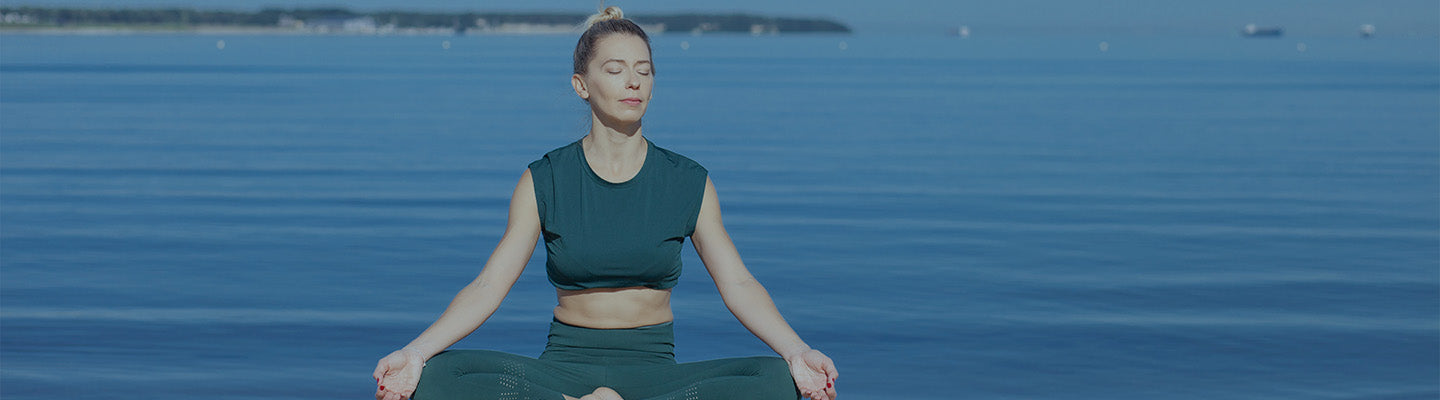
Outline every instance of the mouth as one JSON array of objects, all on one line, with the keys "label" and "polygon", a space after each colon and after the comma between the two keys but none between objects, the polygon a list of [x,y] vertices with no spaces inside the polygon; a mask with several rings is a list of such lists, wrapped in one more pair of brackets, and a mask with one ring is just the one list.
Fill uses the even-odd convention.
[{"label": "mouth", "polygon": [[642,100],[638,98],[626,98],[619,101],[621,102],[631,106],[637,106],[641,104]]}]

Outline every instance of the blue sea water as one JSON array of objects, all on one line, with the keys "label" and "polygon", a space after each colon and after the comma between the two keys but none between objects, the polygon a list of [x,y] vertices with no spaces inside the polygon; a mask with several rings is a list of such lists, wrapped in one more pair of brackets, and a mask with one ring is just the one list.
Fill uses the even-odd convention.
[{"label": "blue sea water", "polygon": [[[1440,40],[1433,38],[1035,37],[777,36],[656,36],[657,84],[643,134],[705,164],[718,188],[728,228],[748,265],[801,336],[840,364],[839,392],[847,399],[1428,399],[1440,398]],[[353,399],[372,396],[374,361],[421,332],[480,269],[503,231],[508,197],[528,161],[584,135],[589,116],[568,85],[570,36],[393,37],[222,35],[60,36],[0,34],[0,398]],[[697,257],[685,251],[686,272],[674,293],[679,360],[768,354],[769,350],[729,315]],[[554,302],[540,252],[493,319],[455,347],[539,354]]]}]

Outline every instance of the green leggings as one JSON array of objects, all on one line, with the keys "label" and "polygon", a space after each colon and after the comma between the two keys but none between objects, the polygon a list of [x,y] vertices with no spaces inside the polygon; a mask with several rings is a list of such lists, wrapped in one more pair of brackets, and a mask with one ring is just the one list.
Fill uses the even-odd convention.
[{"label": "green leggings", "polygon": [[777,357],[732,358],[677,364],[673,355],[674,341],[672,322],[629,329],[596,329],[574,326],[555,321],[551,325],[547,347],[538,359],[488,350],[455,350],[442,352],[431,358],[424,367],[418,387],[413,395],[414,400],[451,399],[560,400],[563,394],[578,398],[602,386],[612,388],[627,400],[662,400],[777,399],[794,400],[800,397],[785,361]]}]

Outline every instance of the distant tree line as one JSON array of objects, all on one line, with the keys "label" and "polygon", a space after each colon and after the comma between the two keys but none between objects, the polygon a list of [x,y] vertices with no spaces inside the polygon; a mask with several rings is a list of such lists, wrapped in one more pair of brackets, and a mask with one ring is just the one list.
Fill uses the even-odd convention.
[{"label": "distant tree line", "polygon": [[[35,25],[56,26],[113,25],[181,25],[276,26],[284,16],[304,21],[319,19],[370,17],[378,24],[392,24],[399,28],[442,27],[466,28],[475,26],[475,21],[482,18],[490,25],[513,23],[546,24],[581,24],[588,15],[577,13],[507,13],[485,12],[431,13],[400,11],[385,11],[361,13],[342,8],[319,8],[297,9],[266,8],[256,12],[226,11],[210,11],[178,8],[158,9],[81,9],[26,7],[0,7],[0,13],[8,14],[16,13],[32,17]],[[641,24],[664,24],[667,31],[749,32],[756,26],[787,32],[821,32],[850,33],[850,29],[843,24],[829,19],[782,18],[745,14],[679,14],[675,15],[637,15],[632,19]]]},{"label": "distant tree line", "polygon": [[640,15],[633,18],[636,22],[645,24],[664,23],[667,31],[688,31],[697,30],[727,32],[749,32],[755,24],[772,27],[782,32],[823,32],[850,33],[851,31],[847,26],[835,21],[824,19],[770,17],[747,14],[679,14],[677,15]]},{"label": "distant tree line", "polygon": [[65,26],[82,25],[164,25],[169,24],[192,25],[276,25],[282,12],[278,10],[266,10],[258,13],[226,11],[200,11],[188,9],[80,9],[17,7],[0,7],[0,13],[26,15],[32,17],[37,25]]}]

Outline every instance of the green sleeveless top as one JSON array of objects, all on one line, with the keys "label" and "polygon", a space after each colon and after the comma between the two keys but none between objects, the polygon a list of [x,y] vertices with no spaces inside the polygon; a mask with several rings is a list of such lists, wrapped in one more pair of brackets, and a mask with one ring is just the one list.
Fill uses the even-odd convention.
[{"label": "green sleeveless top", "polygon": [[546,268],[550,282],[558,288],[570,290],[643,286],[656,289],[667,289],[676,285],[681,272],[681,248],[684,240],[694,232],[708,173],[704,167],[689,158],[656,146],[648,140],[645,159],[639,172],[630,180],[620,183],[607,182],[590,169],[579,140],[549,152],[540,159],[529,164],[547,256]]}]

